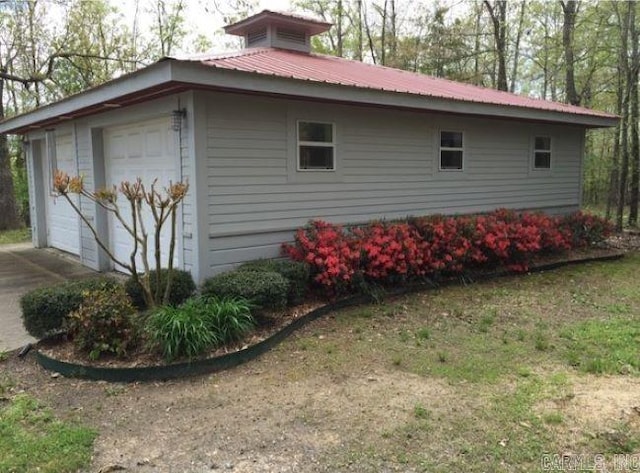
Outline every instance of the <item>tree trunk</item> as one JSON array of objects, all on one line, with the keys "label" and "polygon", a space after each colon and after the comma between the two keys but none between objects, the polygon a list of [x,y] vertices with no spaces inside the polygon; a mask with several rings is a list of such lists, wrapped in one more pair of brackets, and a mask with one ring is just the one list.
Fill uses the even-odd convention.
[{"label": "tree trunk", "polygon": [[639,126],[638,122],[639,118],[638,75],[640,64],[640,60],[638,44],[639,38],[638,30],[635,24],[636,2],[634,2],[630,9],[630,17],[629,24],[631,45],[632,43],[631,68],[629,72],[630,89],[630,119],[631,127],[630,131],[631,135],[631,170],[630,193],[630,210],[628,222],[630,226],[637,226],[638,220],[638,201],[640,197],[640,147]]},{"label": "tree trunk", "polygon": [[628,2],[626,12],[622,15],[617,15],[620,21],[621,31],[621,46],[619,59],[624,79],[624,92],[622,106],[621,132],[620,141],[621,156],[619,180],[618,197],[616,216],[616,230],[621,231],[623,227],[623,218],[628,181],[629,165],[629,153],[628,142],[630,90],[631,85],[630,81],[629,46],[629,39],[630,19],[632,7],[632,2]]},{"label": "tree trunk", "polygon": [[356,58],[360,61],[364,60],[363,59],[363,51],[364,47],[363,38],[363,31],[362,10],[363,6],[362,5],[362,0],[358,0],[357,4],[358,12],[358,22],[357,29],[358,27],[357,40],[357,47],[358,49]]},{"label": "tree trunk", "polygon": [[475,23],[474,46],[474,85],[482,85],[482,80],[480,72],[480,45],[481,27],[482,7],[481,3],[480,5],[476,4],[474,11],[476,16],[475,17]]},{"label": "tree trunk", "polygon": [[511,93],[515,92],[515,86],[517,81],[520,49],[520,44],[524,23],[526,7],[526,0],[522,0],[520,7],[519,21],[514,46],[514,55],[512,71],[509,90]]},{"label": "tree trunk", "polygon": [[386,46],[387,16],[387,12],[388,0],[385,0],[384,4],[384,8],[382,12],[382,24],[381,28],[380,49],[380,61],[381,65],[386,65]]},{"label": "tree trunk", "polygon": [[[621,122],[616,125],[615,133],[613,153],[611,165],[609,185],[608,195],[605,216],[607,220],[611,219],[613,209],[617,209],[617,205],[619,181],[620,146],[621,128]],[[623,89],[624,85],[623,77],[620,64],[618,67],[617,82],[616,115],[622,116],[623,97],[624,93]]]},{"label": "tree trunk", "polygon": [[564,15],[563,30],[563,43],[565,60],[566,76],[565,82],[566,92],[566,102],[575,105],[580,105],[580,98],[577,93],[575,83],[575,78],[574,65],[575,67],[573,40],[575,26],[575,22],[578,9],[578,3],[576,0],[560,1]]},{"label": "tree trunk", "polygon": [[[15,197],[7,137],[5,134],[0,134],[0,231],[18,228],[20,227]],[[3,95],[5,82],[0,78],[0,122],[4,117],[4,108]],[[5,72],[4,68],[0,68],[0,72]]]},{"label": "tree trunk", "polygon": [[338,57],[343,57],[343,20],[344,16],[342,0],[338,0],[337,5],[337,26],[336,24],[337,32],[337,42],[336,53]]},{"label": "tree trunk", "polygon": [[493,5],[487,0],[483,4],[485,4],[492,20],[496,54],[497,65],[498,69],[497,74],[496,89],[504,91],[508,91],[508,87],[506,73],[506,12],[507,4],[506,0],[496,0]]}]

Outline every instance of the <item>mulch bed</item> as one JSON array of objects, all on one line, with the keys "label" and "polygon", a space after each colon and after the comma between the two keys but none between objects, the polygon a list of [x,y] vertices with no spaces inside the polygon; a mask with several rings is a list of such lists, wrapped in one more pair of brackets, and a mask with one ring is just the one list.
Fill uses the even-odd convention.
[{"label": "mulch bed", "polygon": [[[136,368],[171,365],[171,364],[210,359],[240,351],[267,339],[279,332],[299,318],[322,306],[328,302],[317,296],[302,304],[279,312],[263,312],[256,315],[258,325],[243,341],[215,349],[191,360],[186,359],[178,359],[168,363],[158,354],[148,349],[143,340],[136,350],[129,353],[127,358],[118,358],[111,356],[104,356],[98,360],[89,360],[86,353],[78,351],[72,341],[63,336],[41,341],[37,346],[39,352],[53,359],[91,367],[112,368]],[[611,258],[622,255],[628,251],[640,249],[640,233],[625,232],[609,239],[606,244],[599,247],[576,250],[567,253],[536,259],[531,266],[532,272],[538,268],[551,268],[555,266],[593,260]],[[469,279],[476,280],[503,274],[503,272],[476,273]],[[412,290],[428,287],[423,284],[407,289]],[[456,279],[441,282],[455,283]]]}]

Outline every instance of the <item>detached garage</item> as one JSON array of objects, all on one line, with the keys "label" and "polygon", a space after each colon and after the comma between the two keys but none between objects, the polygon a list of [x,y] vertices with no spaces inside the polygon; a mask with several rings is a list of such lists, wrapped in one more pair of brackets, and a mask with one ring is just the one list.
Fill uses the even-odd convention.
[{"label": "detached garage", "polygon": [[[265,11],[226,28],[227,33],[245,37],[246,49],[234,53],[201,55],[187,58],[166,58],[150,66],[74,96],[0,123],[0,133],[20,134],[27,149],[34,246],[52,246],[79,256],[83,264],[102,271],[114,266],[97,246],[88,228],[74,215],[66,202],[52,198],[50,184],[54,168],[84,176],[86,188],[92,190],[141,177],[147,186],[156,178],[160,187],[177,180],[188,181],[190,189],[180,209],[175,266],[191,271],[197,281],[251,259],[278,256],[281,242],[290,240],[295,229],[316,218],[341,224],[437,213],[487,212],[498,207],[565,213],[580,208],[585,132],[591,128],[616,126],[616,115],[517,95],[311,52],[311,36],[327,31],[329,24],[294,15]],[[127,234],[100,208],[84,198],[77,204],[119,257],[127,258],[131,249]],[[169,245],[165,234],[161,245]]]}]

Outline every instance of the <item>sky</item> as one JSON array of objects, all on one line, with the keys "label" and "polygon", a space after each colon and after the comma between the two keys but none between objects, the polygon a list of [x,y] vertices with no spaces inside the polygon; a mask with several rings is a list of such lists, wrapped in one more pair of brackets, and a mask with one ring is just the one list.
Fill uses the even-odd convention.
[{"label": "sky", "polygon": [[[230,41],[231,37],[224,35],[222,29],[225,24],[223,20],[223,14],[233,14],[226,0],[185,0],[186,7],[184,15],[188,33],[183,43],[183,48],[174,51],[175,54],[184,54],[194,52],[194,41],[199,35],[203,35],[212,42],[213,49],[221,51],[228,49],[237,49],[238,39]],[[259,0],[256,13],[265,9],[280,11],[295,11],[290,0]],[[110,2],[122,12],[126,21],[133,23],[136,7],[136,2],[132,0],[110,0]],[[154,17],[148,13],[138,16],[142,28],[149,28]],[[140,13],[144,11],[153,0],[139,0],[140,6]]]}]

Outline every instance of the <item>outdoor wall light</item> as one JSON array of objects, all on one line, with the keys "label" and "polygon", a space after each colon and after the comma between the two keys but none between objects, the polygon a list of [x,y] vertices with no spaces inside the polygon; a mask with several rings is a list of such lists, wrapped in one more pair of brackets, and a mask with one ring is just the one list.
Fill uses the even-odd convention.
[{"label": "outdoor wall light", "polygon": [[180,131],[182,126],[182,122],[186,117],[186,109],[181,109],[172,111],[171,120],[171,127],[173,131]]}]

